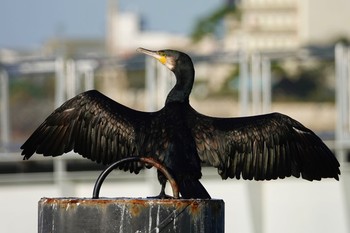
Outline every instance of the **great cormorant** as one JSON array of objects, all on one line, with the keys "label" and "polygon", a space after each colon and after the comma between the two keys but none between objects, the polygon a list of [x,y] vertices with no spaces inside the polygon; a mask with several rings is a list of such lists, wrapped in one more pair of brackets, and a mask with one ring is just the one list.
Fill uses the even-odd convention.
[{"label": "great cormorant", "polygon": [[[93,90],[82,93],[71,99],[58,108],[42,123],[22,146],[24,159],[28,159],[35,153],[42,154],[46,156],[58,156],[73,150],[83,156],[99,163],[109,164],[125,157],[132,156],[152,157],[164,164],[175,179],[179,186],[182,198],[211,198],[200,182],[202,163],[216,168],[223,179],[232,178],[253,180],[268,180],[292,176],[299,177],[312,181],[324,178],[332,178],[339,179],[339,163],[331,151],[317,135],[297,121],[285,115],[279,113],[235,118],[218,118],[203,115],[194,110],[189,103],[189,97],[194,81],[195,72],[191,58],[187,54],[173,50],[150,51],[139,47],[138,51],[154,57],[172,71],[176,77],[176,83],[168,95],[164,106],[161,110],[154,112],[144,112],[133,110],[114,101],[97,91]],[[120,168],[137,173],[143,168],[139,163],[132,163]],[[165,179],[162,175],[158,174],[159,181],[162,185],[161,196],[164,197]]]}]

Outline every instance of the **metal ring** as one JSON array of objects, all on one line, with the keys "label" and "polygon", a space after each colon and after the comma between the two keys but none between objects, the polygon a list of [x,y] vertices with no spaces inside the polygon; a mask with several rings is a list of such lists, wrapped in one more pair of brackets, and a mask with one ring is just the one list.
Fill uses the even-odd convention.
[{"label": "metal ring", "polygon": [[173,195],[174,198],[179,198],[179,191],[178,186],[174,179],[170,174],[165,167],[156,160],[152,158],[146,157],[127,157],[117,161],[109,166],[100,174],[95,183],[93,193],[93,199],[98,199],[101,186],[105,179],[109,174],[112,171],[120,165],[120,164],[128,162],[135,161],[144,162],[142,163],[147,164],[151,165],[164,174],[167,179],[172,187]]}]

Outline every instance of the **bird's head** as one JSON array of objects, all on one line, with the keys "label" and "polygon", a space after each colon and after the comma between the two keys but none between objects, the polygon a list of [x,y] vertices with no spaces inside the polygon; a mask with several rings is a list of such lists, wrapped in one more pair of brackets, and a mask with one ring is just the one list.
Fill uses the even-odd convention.
[{"label": "bird's head", "polygon": [[169,69],[174,72],[177,67],[179,67],[179,63],[186,61],[188,64],[188,60],[191,61],[191,60],[188,55],[179,51],[168,49],[155,51],[142,48],[138,48],[137,51],[145,54],[155,58]]},{"label": "bird's head", "polygon": [[182,52],[174,50],[167,49],[163,50],[154,51],[142,48],[138,48],[137,51],[143,53],[152,57],[156,59],[164,65],[174,73],[176,78],[176,84],[168,95],[166,103],[177,101],[183,102],[188,100],[193,84],[194,80],[194,73],[195,73],[193,64],[191,58],[186,54]]}]

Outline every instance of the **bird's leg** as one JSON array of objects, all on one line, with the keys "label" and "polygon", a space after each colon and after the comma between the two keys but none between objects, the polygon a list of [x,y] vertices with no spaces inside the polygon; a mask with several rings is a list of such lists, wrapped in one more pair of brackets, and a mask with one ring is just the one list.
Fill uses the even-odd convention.
[{"label": "bird's leg", "polygon": [[174,197],[171,196],[166,194],[165,192],[166,182],[164,182],[161,186],[161,190],[159,196],[161,199],[170,199]]},{"label": "bird's leg", "polygon": [[169,195],[168,196],[165,192],[166,182],[162,182],[161,186],[161,190],[159,195],[155,196],[148,197],[146,198],[157,199],[172,199],[173,197]]},{"label": "bird's leg", "polygon": [[165,176],[160,172],[158,172],[158,179],[161,185],[161,190],[159,195],[151,197],[147,197],[149,198],[156,199],[172,199],[173,197],[166,194],[165,191],[166,184],[167,180]]}]

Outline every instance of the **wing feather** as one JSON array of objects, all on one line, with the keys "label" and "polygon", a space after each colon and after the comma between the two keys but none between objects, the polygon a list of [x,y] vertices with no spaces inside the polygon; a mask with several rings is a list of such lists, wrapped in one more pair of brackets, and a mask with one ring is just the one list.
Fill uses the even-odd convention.
[{"label": "wing feather", "polygon": [[327,177],[338,179],[339,172],[339,164],[334,155],[318,136],[295,120],[289,117],[279,113],[275,113],[250,117],[236,118],[216,118],[203,115],[198,113],[192,109],[189,119],[189,123],[197,145],[197,151],[202,162],[211,166],[217,167],[219,173],[223,179],[230,178],[237,178],[261,180],[267,180],[288,177],[292,175],[297,177],[301,176],[306,179],[311,180],[317,180]]},{"label": "wing feather", "polygon": [[[154,140],[155,136],[150,135],[146,137],[145,134],[150,134],[149,125],[154,124],[156,125],[161,113],[150,113],[133,110],[122,105],[114,101],[97,91],[93,90],[81,94],[69,100],[56,110],[41,124],[21,147],[24,159],[28,159],[35,153],[42,154],[45,156],[58,156],[73,150],[85,157],[98,162],[109,164],[122,158],[129,156],[136,156],[145,151],[142,149],[145,144],[152,144],[146,140]],[[140,165],[131,164],[133,165],[126,165],[122,169],[138,172]],[[151,152],[156,150],[165,145],[159,145],[155,144]],[[157,136],[162,136],[161,133],[157,132]],[[148,156],[153,156],[149,153]]]}]

